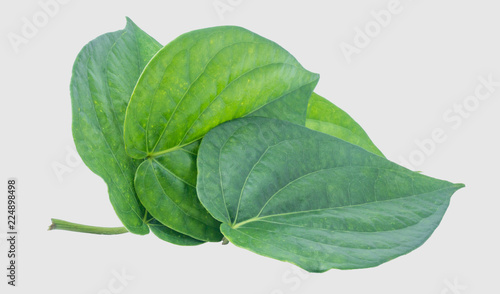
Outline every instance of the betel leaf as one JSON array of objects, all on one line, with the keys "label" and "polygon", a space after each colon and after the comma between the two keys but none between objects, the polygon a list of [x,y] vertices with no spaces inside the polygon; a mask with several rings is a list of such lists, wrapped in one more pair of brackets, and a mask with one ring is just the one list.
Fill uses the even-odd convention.
[{"label": "betel leaf", "polygon": [[[146,221],[146,211],[137,198],[134,188],[134,175],[140,161],[130,158],[125,151],[123,139],[123,124],[127,105],[134,87],[143,69],[150,59],[162,46],[139,28],[128,18],[125,29],[100,36],[85,46],[77,57],[73,69],[73,74],[70,88],[71,92],[73,115],[73,136],[78,151],[84,162],[93,172],[102,177],[108,186],[110,200],[119,218],[130,232],[138,234],[147,234],[149,230]],[[152,232],[161,231],[161,238],[176,244],[189,245],[199,242],[187,236],[183,236],[167,228],[163,228],[152,219]]]},{"label": "betel leaf", "polygon": [[132,21],[128,19],[126,29],[105,34],[88,43],[80,52],[74,64],[70,88],[71,92],[73,119],[72,127],[74,140],[78,151],[86,165],[106,182],[111,202],[119,218],[129,231],[138,234],[146,234],[150,231],[143,219],[146,213],[144,208],[137,199],[133,184],[133,179],[138,162],[128,157],[124,149],[123,136],[123,123],[125,111],[134,86],[143,68],[151,56],[157,52],[161,46],[154,40],[142,32]]},{"label": "betel leaf", "polygon": [[198,245],[205,243],[204,241],[198,240],[187,236],[171,229],[165,226],[155,219],[153,218],[148,221],[148,225],[154,235],[163,240],[177,245],[189,246]]},{"label": "betel leaf", "polygon": [[217,220],[213,219],[199,201],[196,194],[196,160],[199,141],[209,130],[221,123],[243,116],[267,116],[304,124],[308,100],[318,80],[318,75],[305,70],[292,55],[275,43],[245,29],[237,27],[216,27],[191,32],[181,36],[163,48],[150,62],[141,76],[132,95],[125,118],[124,131],[126,150],[131,157],[144,160],[138,169],[136,175],[135,187],[141,202],[156,219],[168,227],[197,239],[208,241],[220,241],[222,237]]},{"label": "betel leaf", "polygon": [[372,267],[409,252],[420,246],[430,236],[441,220],[447,208],[452,194],[463,186],[431,178],[409,170],[343,140],[287,122],[266,118],[243,118],[226,123],[211,130],[203,139],[198,154],[198,195],[202,203],[215,218],[222,222],[221,231],[228,240],[234,244],[262,255],[293,263],[311,272],[323,272],[331,268],[348,269]]},{"label": "betel leaf", "polygon": [[347,113],[326,99],[315,93],[313,93],[309,101],[306,122],[306,127],[318,131],[334,136],[348,142],[359,146],[371,152],[380,156],[384,156],[380,150],[375,145],[366,133],[357,122],[352,119]]},{"label": "betel leaf", "polygon": [[[137,171],[135,182],[136,189],[141,201],[155,218],[165,225],[169,227],[198,239],[206,241],[220,241],[222,237],[219,230],[219,223],[208,214],[196,197],[196,152],[192,152],[188,149],[183,148],[153,159],[146,160],[142,163]],[[192,144],[198,145],[198,141]],[[172,220],[175,222],[168,222]]]}]

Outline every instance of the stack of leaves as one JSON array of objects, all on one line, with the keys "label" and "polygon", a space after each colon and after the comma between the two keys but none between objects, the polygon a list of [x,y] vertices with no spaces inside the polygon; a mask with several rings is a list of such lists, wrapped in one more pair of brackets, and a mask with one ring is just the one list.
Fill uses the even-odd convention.
[{"label": "stack of leaves", "polygon": [[74,65],[71,89],[73,116],[73,134],[77,149],[86,165],[106,182],[111,202],[125,228],[104,228],[84,226],[54,219],[51,228],[102,234],[132,233],[142,235],[152,232],[161,239],[179,245],[196,245],[224,240],[262,255],[293,263],[311,272],[322,272],[332,268],[347,269],[372,267],[414,250],[428,238],[441,221],[453,193],[463,186],[431,178],[404,168],[386,159],[356,122],[342,110],[313,92],[320,76],[305,70],[291,54],[275,43],[243,28],[227,26],[192,31],[179,37],[164,47],[128,19],[125,29],[98,37],[83,48]]}]

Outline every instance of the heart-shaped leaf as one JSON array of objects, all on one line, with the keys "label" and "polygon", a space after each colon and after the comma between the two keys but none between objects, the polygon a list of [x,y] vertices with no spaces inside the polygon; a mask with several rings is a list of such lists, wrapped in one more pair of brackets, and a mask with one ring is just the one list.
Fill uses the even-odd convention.
[{"label": "heart-shaped leaf", "polygon": [[219,222],[214,220],[200,203],[196,195],[196,156],[199,140],[211,129],[221,123],[235,118],[247,116],[264,116],[278,118],[304,124],[308,100],[318,80],[318,76],[306,70],[285,50],[276,44],[247,30],[237,27],[215,27],[191,32],[183,35],[166,46],[151,60],[138,81],[127,110],[124,128],[126,150],[131,157],[145,160],[137,170],[135,186],[141,202],[154,217],[166,226],[197,239],[208,241],[220,241],[222,236],[219,230]]},{"label": "heart-shaped leaf", "polygon": [[134,186],[134,178],[136,170],[141,161],[130,158],[126,152],[123,137],[123,126],[126,109],[135,85],[143,69],[152,57],[162,46],[134,24],[131,20],[127,18],[127,24],[124,30],[106,34],[99,37],[92,41],[83,48],[75,61],[71,83],[71,92],[73,115],[73,136],[78,151],[83,160],[92,171],[104,179],[108,187],[110,200],[120,220],[130,232],[143,235],[149,233],[148,224],[154,233],[162,239],[178,245],[197,245],[199,241],[165,227],[148,215],[145,209],[137,198]]},{"label": "heart-shaped leaf", "polygon": [[127,25],[125,29],[100,36],[85,46],[78,55],[73,68],[73,74],[70,87],[71,91],[73,118],[72,126],[74,139],[78,152],[87,166],[104,180],[108,186],[110,200],[119,218],[129,231],[138,234],[147,234],[149,230],[144,220],[146,211],[137,198],[133,184],[135,171],[140,161],[131,159],[125,151],[123,139],[123,125],[126,108],[135,84],[147,62],[162,46],[138,28],[131,20],[127,18]]},{"label": "heart-shaped leaf", "polygon": [[198,172],[197,191],[201,202],[216,219],[222,222],[221,231],[230,242],[259,254],[295,264],[311,272],[322,272],[332,268],[347,269],[372,267],[414,250],[427,240],[441,220],[447,208],[452,194],[463,186],[431,178],[409,170],[343,140],[287,122],[268,118],[243,118],[226,123],[210,131],[203,139],[198,154]]},{"label": "heart-shaped leaf", "polygon": [[334,136],[348,142],[359,146],[371,152],[380,156],[383,156],[382,152],[377,148],[366,133],[357,122],[352,119],[347,113],[326,99],[315,93],[313,93],[309,101],[306,122],[306,127]]}]

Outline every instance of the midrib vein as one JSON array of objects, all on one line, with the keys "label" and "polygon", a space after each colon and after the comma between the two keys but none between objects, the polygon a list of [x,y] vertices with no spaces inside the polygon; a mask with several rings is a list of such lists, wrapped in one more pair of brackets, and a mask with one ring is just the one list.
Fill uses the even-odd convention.
[{"label": "midrib vein", "polygon": [[351,205],[347,205],[334,207],[323,208],[311,210],[299,211],[285,213],[277,214],[262,216],[257,216],[241,222],[235,225],[231,226],[234,230],[248,223],[260,221],[260,220],[275,217],[298,214],[303,213],[318,212],[327,210],[358,207],[365,205],[390,201],[397,200],[404,198],[410,198],[425,195],[431,193],[435,193],[443,190],[454,189],[455,185],[450,186],[446,187],[424,193],[410,195],[408,196],[404,196],[396,198],[374,201]]}]

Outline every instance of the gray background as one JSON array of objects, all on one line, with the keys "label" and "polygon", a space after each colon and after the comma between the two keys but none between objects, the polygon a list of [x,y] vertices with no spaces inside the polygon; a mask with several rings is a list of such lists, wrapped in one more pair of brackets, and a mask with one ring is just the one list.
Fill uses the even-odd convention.
[{"label": "gray background", "polygon": [[[493,87],[488,99],[479,100],[474,96],[482,78],[500,81],[500,6],[498,1],[321,1],[253,1],[247,0],[191,1],[72,1],[57,5],[59,9],[44,21],[39,1],[2,1],[0,5],[1,91],[1,190],[7,177],[14,176],[19,180],[20,255],[19,288],[6,287],[5,278],[0,278],[0,291],[10,293],[193,293],[197,292],[220,293],[437,293],[497,293],[500,255],[498,182],[500,157],[499,122],[500,86]],[[72,64],[81,47],[98,35],[124,28],[125,16],[129,17],[164,45],[180,34],[194,29],[225,24],[240,25],[275,41],[291,52],[307,69],[322,74],[317,91],[351,114],[364,128],[389,159],[435,177],[468,184],[466,188],[456,193],[441,224],[426,244],[412,253],[372,269],[348,271],[332,270],[323,274],[307,274],[290,265],[257,255],[232,245],[208,244],[194,248],[179,247],[162,242],[153,236],[96,236],[64,232],[46,232],[51,216],[93,225],[114,226],[120,225],[107,198],[106,187],[102,180],[88,170],[75,156],[71,132],[71,109],[69,91]],[[31,21],[40,16],[38,30],[17,47],[9,40],[15,34],[22,37],[23,17]],[[357,29],[364,30],[368,27],[372,36],[347,59],[340,47],[353,45]],[[0,269],[6,265],[5,220],[5,200],[0,201]],[[373,11],[387,10],[388,6],[398,7],[384,27],[375,25]],[[441,132],[445,138],[430,144],[433,132]],[[225,5],[232,8],[220,14],[214,5]],[[466,109],[461,116],[453,110],[465,104]],[[427,154],[418,146],[418,142],[427,144]],[[117,278],[124,270],[129,277],[125,280]]]}]

